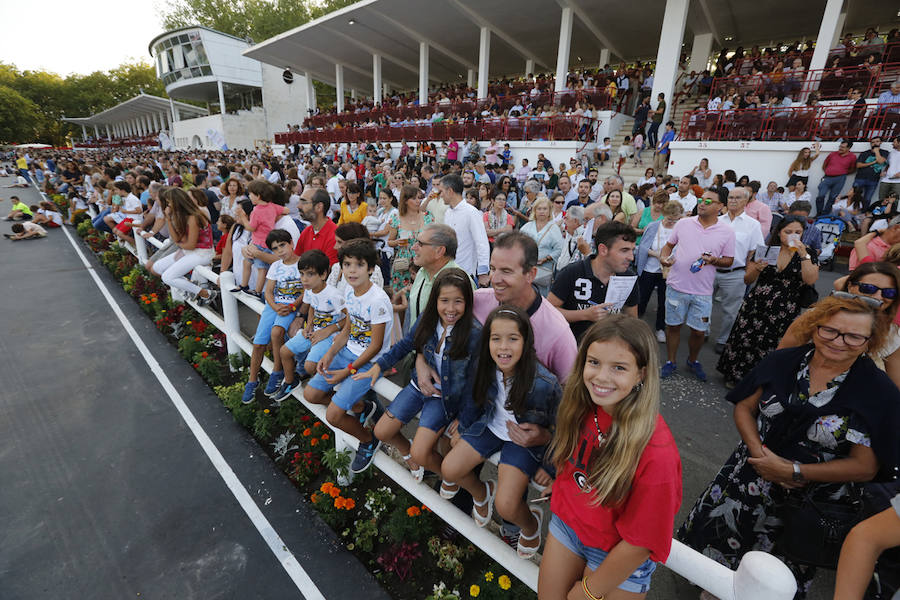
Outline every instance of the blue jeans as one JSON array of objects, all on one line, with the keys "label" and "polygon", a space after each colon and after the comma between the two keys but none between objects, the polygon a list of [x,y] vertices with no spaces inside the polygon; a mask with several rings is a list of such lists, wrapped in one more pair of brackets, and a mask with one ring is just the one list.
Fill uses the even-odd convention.
[{"label": "blue jeans", "polygon": [[103,220],[105,216],[109,215],[111,211],[109,208],[106,208],[100,212],[97,217],[92,220],[93,227],[99,231],[103,231],[111,233],[111,230],[108,226]]},{"label": "blue jeans", "polygon": [[661,123],[655,122],[651,122],[650,126],[647,133],[647,141],[646,146],[655,148],[658,142],[658,131]]},{"label": "blue jeans", "polygon": [[846,175],[840,175],[838,176],[824,176],[820,182],[818,188],[818,194],[816,200],[816,216],[826,215],[831,213],[833,202],[838,196],[846,181]]},{"label": "blue jeans", "polygon": [[879,180],[875,180],[861,179],[857,178],[854,182],[853,186],[861,189],[863,193],[863,203],[862,207],[864,211],[867,210],[870,204],[871,198],[879,186]]},{"label": "blue jeans", "polygon": [[25,169],[18,169],[18,174],[25,178],[25,180],[29,183],[31,183],[31,179],[29,171]]}]

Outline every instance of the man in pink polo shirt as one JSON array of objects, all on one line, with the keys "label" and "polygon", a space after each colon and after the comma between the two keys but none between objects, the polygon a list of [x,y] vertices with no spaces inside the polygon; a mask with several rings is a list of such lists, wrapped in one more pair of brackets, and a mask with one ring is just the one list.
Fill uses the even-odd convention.
[{"label": "man in pink polo shirt", "polygon": [[667,281],[666,301],[667,349],[668,359],[661,371],[662,378],[670,377],[676,370],[676,360],[682,325],[686,323],[690,327],[688,369],[701,381],[706,381],[706,374],[697,359],[710,323],[716,268],[728,268],[733,264],[735,248],[735,231],[727,223],[719,221],[718,216],[728,197],[728,188],[705,191],[697,204],[697,217],[682,218],[674,228],[661,252],[660,262],[671,267]]},{"label": "man in pink polo shirt", "polygon": [[[885,229],[867,234],[871,238],[866,244],[868,255],[865,260],[867,262],[881,262],[891,246],[900,242],[900,216],[893,218]],[[851,271],[861,264],[855,249],[851,251],[849,259],[849,267]]]},{"label": "man in pink polo shirt", "polygon": [[830,214],[834,200],[840,193],[845,183],[848,174],[856,171],[857,156],[849,151],[853,143],[849,141],[841,141],[838,151],[829,153],[823,164],[824,177],[819,183],[816,201],[817,216]]}]

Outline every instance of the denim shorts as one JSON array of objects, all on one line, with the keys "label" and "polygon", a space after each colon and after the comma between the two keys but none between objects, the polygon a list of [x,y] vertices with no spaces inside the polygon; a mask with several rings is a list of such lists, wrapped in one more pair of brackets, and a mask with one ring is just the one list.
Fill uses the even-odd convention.
[{"label": "denim shorts", "polygon": [[299,332],[296,335],[286,342],[285,346],[295,355],[295,359],[298,363],[307,362],[311,362],[318,363],[324,356],[330,348],[333,340],[337,333],[333,333],[314,345]]},{"label": "denim shorts", "polygon": [[[371,388],[371,379],[354,380],[350,375],[340,383],[338,389],[330,401],[344,410],[350,410]],[[344,347],[337,354],[329,366],[329,370],[337,370],[345,368],[359,357]],[[307,385],[321,391],[327,392],[333,390],[334,386],[328,383],[322,375],[317,372],[310,380]],[[357,369],[361,372],[371,368],[371,362]]]},{"label": "denim shorts", "polygon": [[[513,442],[501,440],[485,425],[481,434],[462,433],[461,437],[485,459],[499,450],[501,452],[499,464],[505,464],[516,467],[531,479],[541,465],[529,449],[518,445]],[[531,448],[538,454],[543,454],[544,447]]]},{"label": "denim shorts", "polygon": [[285,316],[279,315],[267,303],[261,316],[252,342],[257,345],[267,345],[271,340],[271,331],[275,326],[282,327],[286,333],[296,315],[295,311]]},{"label": "denim shorts", "polygon": [[412,381],[400,391],[386,411],[404,424],[409,423],[421,410],[418,425],[424,427],[437,433],[449,424],[450,420],[446,416],[441,397],[425,397]]},{"label": "denim shorts", "polygon": [[[271,265],[264,261],[259,258],[253,258],[253,266],[259,269],[267,269]],[[263,245],[253,244],[256,248],[265,253],[270,254],[274,254],[271,250],[264,246]]]},{"label": "denim shorts", "polygon": [[692,330],[704,332],[709,330],[712,307],[712,295],[694,295],[680,292],[667,285],[666,292],[665,321],[667,326],[679,326],[686,323]]},{"label": "denim shorts", "polygon": [[[549,527],[549,532],[564,546],[572,552],[585,560],[588,568],[594,572],[605,559],[609,553],[601,549],[587,546],[580,541],[574,530],[562,521],[557,515],[553,513]],[[651,577],[656,568],[656,563],[649,558],[644,562],[617,588],[625,591],[640,594],[646,593],[650,588]]]}]

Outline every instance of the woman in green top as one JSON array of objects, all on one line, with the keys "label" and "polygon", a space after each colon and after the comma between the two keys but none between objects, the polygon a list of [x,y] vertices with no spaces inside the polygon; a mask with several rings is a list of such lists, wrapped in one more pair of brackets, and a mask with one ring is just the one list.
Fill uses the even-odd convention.
[{"label": "woman in green top", "polygon": [[649,206],[645,207],[642,212],[636,213],[632,216],[631,225],[638,234],[636,244],[639,244],[643,233],[647,226],[651,223],[660,220],[663,216],[662,209],[670,198],[665,190],[659,190],[653,195]]}]

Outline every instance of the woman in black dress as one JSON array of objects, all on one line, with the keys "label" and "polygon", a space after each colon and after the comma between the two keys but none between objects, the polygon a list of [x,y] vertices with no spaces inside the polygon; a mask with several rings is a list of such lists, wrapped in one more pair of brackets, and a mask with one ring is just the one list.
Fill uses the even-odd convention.
[{"label": "woman in black dress", "polygon": [[732,387],[740,380],[763,358],[776,348],[784,333],[800,312],[799,297],[802,283],[813,285],[819,276],[816,260],[800,240],[806,224],[805,218],[786,216],[778,224],[770,239],[772,244],[781,246],[776,264],[770,265],[764,260],[748,261],[744,278],[746,284],[758,283],[747,296],[738,314],[733,328],[717,365],[717,370],[725,376],[726,387]]}]

